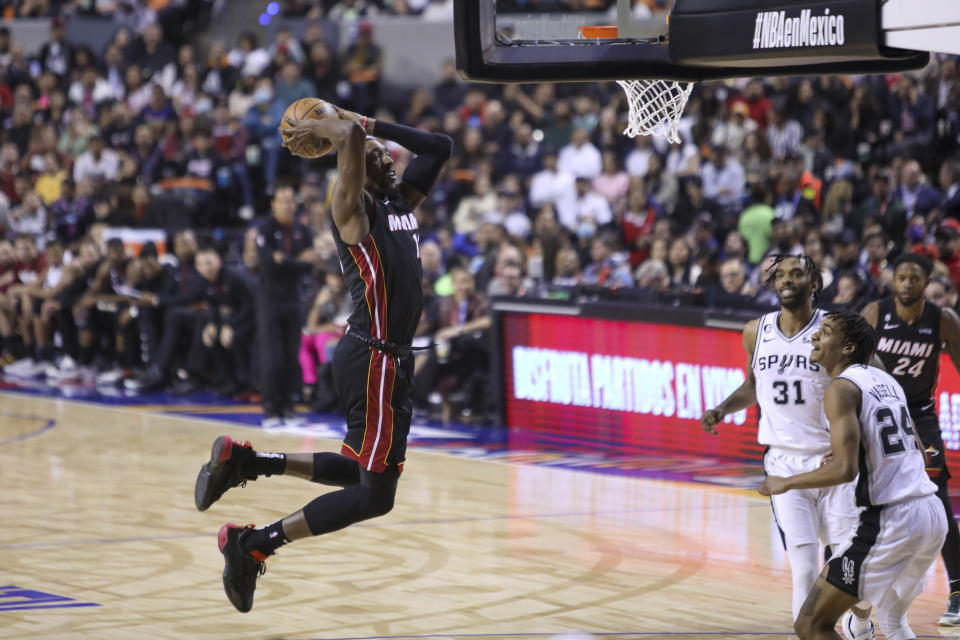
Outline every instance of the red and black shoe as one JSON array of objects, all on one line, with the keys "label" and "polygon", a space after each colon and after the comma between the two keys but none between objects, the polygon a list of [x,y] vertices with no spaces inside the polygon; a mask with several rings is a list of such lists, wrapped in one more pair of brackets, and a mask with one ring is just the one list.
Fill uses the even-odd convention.
[{"label": "red and black shoe", "polygon": [[265,573],[265,555],[257,551],[246,551],[243,547],[243,541],[255,527],[251,524],[244,527],[229,523],[222,526],[218,535],[218,546],[225,559],[225,567],[223,573],[223,584],[228,599],[238,611],[244,613],[251,610],[257,579]]},{"label": "red and black shoe", "polygon": [[210,460],[201,467],[195,485],[195,505],[198,510],[205,511],[230,488],[244,485],[249,480],[255,480],[257,475],[243,472],[244,463],[255,457],[256,453],[249,442],[237,442],[227,436],[220,436],[213,442]]}]

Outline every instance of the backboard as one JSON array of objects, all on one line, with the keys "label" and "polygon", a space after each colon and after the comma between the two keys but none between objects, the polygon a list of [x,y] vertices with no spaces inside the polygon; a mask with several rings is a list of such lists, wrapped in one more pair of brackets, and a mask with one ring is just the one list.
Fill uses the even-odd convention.
[{"label": "backboard", "polygon": [[[662,11],[639,17],[632,0],[578,0],[574,4],[593,11],[578,13],[546,11],[565,3],[552,1],[535,3],[521,0],[453,0],[457,67],[467,79],[494,82],[544,82],[637,79],[643,78],[694,81],[738,77],[832,73],[887,73],[922,68],[930,58],[923,50],[949,51],[960,46],[960,1],[937,0],[676,0],[669,17]],[[613,25],[599,38],[579,38],[580,26]]]}]

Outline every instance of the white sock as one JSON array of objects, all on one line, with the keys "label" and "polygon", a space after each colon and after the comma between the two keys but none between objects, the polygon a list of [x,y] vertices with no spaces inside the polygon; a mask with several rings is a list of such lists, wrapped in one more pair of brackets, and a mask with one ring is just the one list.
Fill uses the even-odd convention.
[{"label": "white sock", "polygon": [[869,630],[871,623],[869,615],[865,618],[859,618],[855,610],[851,623],[851,629],[854,634],[857,634],[865,632]]}]

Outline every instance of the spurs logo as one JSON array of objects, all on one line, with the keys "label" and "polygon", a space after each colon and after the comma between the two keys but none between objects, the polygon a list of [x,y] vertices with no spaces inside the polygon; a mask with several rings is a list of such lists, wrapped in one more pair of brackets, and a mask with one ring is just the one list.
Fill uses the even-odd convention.
[{"label": "spurs logo", "polygon": [[778,370],[778,375],[782,375],[788,366],[790,366],[793,362],[794,358],[791,354],[781,361]]},{"label": "spurs logo", "polygon": [[845,584],[850,585],[855,582],[855,564],[852,559],[845,557],[842,560],[842,579]]}]

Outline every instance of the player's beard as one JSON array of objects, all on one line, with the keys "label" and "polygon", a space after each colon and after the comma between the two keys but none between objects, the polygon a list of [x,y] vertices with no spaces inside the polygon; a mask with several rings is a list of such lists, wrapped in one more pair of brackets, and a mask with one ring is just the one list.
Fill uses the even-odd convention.
[{"label": "player's beard", "polygon": [[782,308],[793,311],[803,308],[812,298],[812,294],[809,287],[796,286],[794,295],[786,300],[782,298],[779,291],[777,293],[778,300]]},{"label": "player's beard", "polygon": [[896,298],[900,305],[904,307],[910,307],[916,304],[923,299],[923,295],[922,290],[920,293],[912,297],[913,298],[908,298],[899,293],[896,293]]}]

